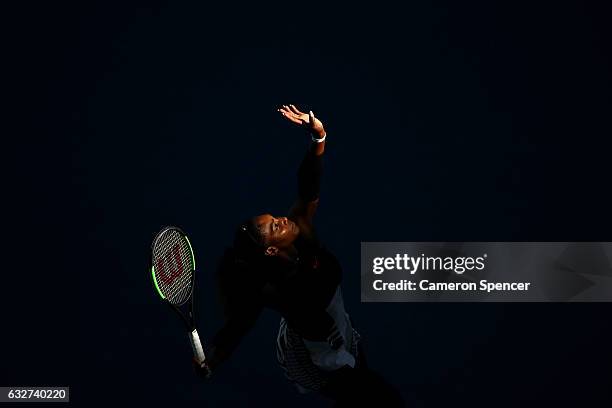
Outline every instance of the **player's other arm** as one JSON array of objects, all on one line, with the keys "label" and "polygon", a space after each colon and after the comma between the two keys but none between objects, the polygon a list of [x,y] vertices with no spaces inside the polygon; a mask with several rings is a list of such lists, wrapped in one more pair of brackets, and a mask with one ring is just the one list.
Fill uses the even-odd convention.
[{"label": "player's other arm", "polygon": [[213,338],[212,345],[206,360],[208,367],[213,371],[224,361],[229,358],[245,336],[252,328],[255,324],[261,312],[261,307],[253,305],[249,308],[240,308],[244,310],[234,310],[231,314],[226,313],[225,321],[222,327]]},{"label": "player's other arm", "polygon": [[204,365],[206,370],[213,371],[223,362],[229,358],[249,331],[253,328],[263,308],[261,301],[257,296],[258,290],[249,282],[245,281],[239,276],[226,270],[217,276],[218,292],[224,314],[224,321],[223,325],[212,338],[211,345]]}]

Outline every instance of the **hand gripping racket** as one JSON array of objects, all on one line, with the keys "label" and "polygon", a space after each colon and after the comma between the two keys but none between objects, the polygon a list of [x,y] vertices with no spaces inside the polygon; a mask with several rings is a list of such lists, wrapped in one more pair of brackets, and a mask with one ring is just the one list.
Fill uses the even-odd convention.
[{"label": "hand gripping racket", "polygon": [[176,227],[169,226],[161,230],[154,239],[152,247],[152,260],[151,271],[154,284],[158,294],[181,318],[186,325],[196,361],[201,364],[205,359],[204,351],[196,329],[193,309],[194,299],[195,267],[195,257],[189,239],[182,230]]}]

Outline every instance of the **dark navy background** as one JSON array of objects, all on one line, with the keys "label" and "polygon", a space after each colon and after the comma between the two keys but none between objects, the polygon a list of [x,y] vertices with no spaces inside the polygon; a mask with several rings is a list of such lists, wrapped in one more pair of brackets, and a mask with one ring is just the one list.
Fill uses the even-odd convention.
[{"label": "dark navy background", "polygon": [[206,384],[191,373],[189,344],[178,319],[156,298],[148,268],[150,241],[163,224],[181,225],[191,236],[198,264],[198,322],[203,340],[209,339],[221,322],[211,278],[213,265],[239,219],[264,212],[283,215],[296,196],[295,173],[309,138],[278,116],[275,108],[286,102],[314,111],[325,123],[328,135],[321,203],[316,221],[321,237],[343,263],[345,304],[363,336],[371,365],[399,388],[412,407],[478,406],[605,406],[610,394],[611,304],[360,304],[359,255],[360,241],[612,241],[610,210],[611,69],[608,10],[580,2],[433,2],[388,6],[382,4],[325,6],[306,3],[259,5],[159,2],[116,5],[29,3],[2,12],[7,106],[3,147],[5,226],[0,367],[1,385],[69,385],[74,406],[107,406],[118,399],[144,405],[199,406],[327,406],[318,396],[300,396],[284,381],[273,351],[279,316],[266,311],[230,361]]}]

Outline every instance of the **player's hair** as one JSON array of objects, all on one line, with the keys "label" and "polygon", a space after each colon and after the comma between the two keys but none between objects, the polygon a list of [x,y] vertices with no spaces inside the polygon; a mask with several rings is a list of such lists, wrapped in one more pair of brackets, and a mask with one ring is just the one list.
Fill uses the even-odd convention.
[{"label": "player's hair", "polygon": [[253,261],[253,258],[258,258],[263,255],[264,247],[264,242],[263,237],[256,225],[254,218],[252,218],[245,220],[235,229],[233,247],[235,251],[248,261]]},{"label": "player's hair", "polygon": [[287,268],[287,263],[279,257],[265,255],[265,244],[262,236],[258,229],[254,217],[241,222],[235,230],[232,247],[226,249],[220,260],[217,269],[217,279],[223,291],[228,290],[238,281],[249,284],[256,284],[262,282],[282,269]]}]

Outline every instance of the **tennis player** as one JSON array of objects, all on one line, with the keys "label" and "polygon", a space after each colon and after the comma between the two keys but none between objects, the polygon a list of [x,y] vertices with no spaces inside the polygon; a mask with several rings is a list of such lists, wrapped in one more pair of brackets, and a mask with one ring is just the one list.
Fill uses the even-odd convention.
[{"label": "tennis player", "polygon": [[404,406],[399,393],[379,376],[368,368],[359,335],[344,307],[340,285],[342,272],[340,264],[334,255],[322,245],[313,226],[313,218],[319,203],[319,194],[326,135],[323,124],[312,112],[303,113],[293,105],[283,105],[278,111],[285,119],[307,130],[312,138],[312,142],[298,170],[298,197],[285,218],[264,214],[244,221],[237,229],[232,247],[227,249],[220,260],[217,271],[217,280],[226,318],[225,323],[212,340],[207,360],[201,365],[196,364],[196,370],[207,378],[235,349],[240,341],[254,324],[262,309],[268,307],[278,311],[281,317],[277,341],[277,359],[287,378],[303,393],[318,392],[336,401],[336,406],[340,407],[371,402],[384,407]]}]

